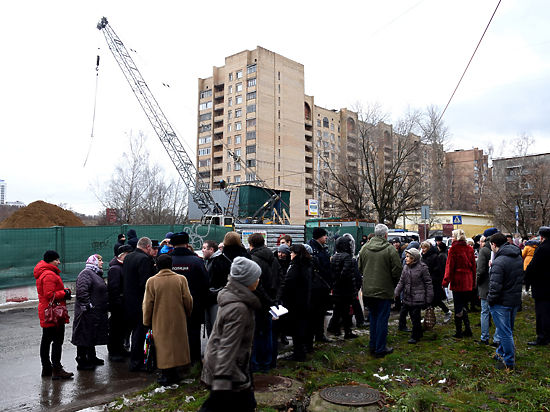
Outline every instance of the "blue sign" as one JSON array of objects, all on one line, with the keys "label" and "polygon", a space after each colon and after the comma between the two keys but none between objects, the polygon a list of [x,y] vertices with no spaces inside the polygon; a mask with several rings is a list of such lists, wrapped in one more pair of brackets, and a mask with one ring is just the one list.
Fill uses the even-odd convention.
[{"label": "blue sign", "polygon": [[453,223],[454,225],[458,225],[462,224],[462,216],[460,215],[453,215]]}]

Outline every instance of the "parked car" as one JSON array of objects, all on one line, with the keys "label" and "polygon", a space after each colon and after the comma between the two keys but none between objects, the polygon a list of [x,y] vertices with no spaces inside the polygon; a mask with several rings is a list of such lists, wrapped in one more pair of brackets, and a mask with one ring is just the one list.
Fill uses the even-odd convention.
[{"label": "parked car", "polygon": [[402,243],[400,244],[409,243],[412,241],[419,241],[419,236],[418,232],[412,232],[396,229],[390,229],[388,233],[388,242],[392,242],[396,239],[397,239]]}]

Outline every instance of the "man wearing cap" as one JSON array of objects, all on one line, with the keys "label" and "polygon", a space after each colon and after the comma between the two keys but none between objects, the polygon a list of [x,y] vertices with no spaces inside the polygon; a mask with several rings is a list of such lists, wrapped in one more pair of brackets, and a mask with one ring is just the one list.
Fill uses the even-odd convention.
[{"label": "man wearing cap", "polygon": [[123,286],[125,317],[127,326],[131,331],[131,349],[129,371],[136,372],[144,371],[144,356],[143,347],[147,330],[143,323],[142,303],[145,291],[145,285],[147,280],[156,273],[153,257],[154,251],[151,240],[147,237],[143,237],[138,240],[136,249],[125,257],[122,269]]},{"label": "man wearing cap", "polygon": [[202,406],[200,412],[238,410],[242,412],[251,412],[255,410],[256,406],[252,384],[252,375],[250,371],[250,363],[252,343],[254,335],[254,312],[261,307],[260,299],[253,293],[259,283],[261,268],[256,263],[244,257],[235,257],[232,263],[228,283],[218,294],[219,311],[214,327],[206,348],[201,378],[211,391],[209,397]]},{"label": "man wearing cap", "polygon": [[[481,327],[481,332],[480,343],[487,345],[489,344],[490,334],[490,309],[487,301],[487,297],[489,289],[489,275],[490,263],[493,253],[491,248],[490,237],[498,232],[498,229],[494,228],[490,228],[485,230],[480,240],[481,246],[479,250],[476,265],[476,281],[479,295],[481,302],[481,311],[480,315]],[[493,345],[498,347],[499,338],[496,329],[493,338]]]},{"label": "man wearing cap", "polygon": [[535,251],[534,255],[525,272],[526,286],[531,286],[532,294],[535,301],[536,323],[536,331],[537,337],[535,341],[527,342],[530,346],[547,345],[550,343],[550,226],[544,226],[539,228],[539,234],[541,237],[541,242]]},{"label": "man wearing cap", "polygon": [[365,305],[369,308],[370,336],[369,346],[371,353],[380,358],[393,352],[393,348],[386,346],[390,308],[394,295],[394,291],[399,281],[402,270],[402,264],[396,249],[387,242],[388,228],[385,224],[377,224],[375,228],[373,238],[360,249],[358,263],[359,269],[363,274],[363,297]]},{"label": "man wearing cap", "polygon": [[174,249],[172,253],[172,271],[177,273],[186,277],[191,295],[193,299],[193,308],[187,324],[191,361],[193,363],[201,361],[201,343],[200,336],[201,324],[204,323],[204,316],[208,294],[208,277],[203,260],[188,248],[189,240],[189,235],[185,232],[174,233],[170,239]]},{"label": "man wearing cap", "polygon": [[123,288],[123,263],[126,257],[132,250],[131,245],[121,245],[118,249],[119,254],[112,259],[109,263],[108,280],[108,294],[109,310],[111,314],[109,321],[109,341],[108,345],[109,357],[111,361],[119,362],[123,361],[127,353],[124,347],[124,341],[128,334],[129,336],[124,319]]}]

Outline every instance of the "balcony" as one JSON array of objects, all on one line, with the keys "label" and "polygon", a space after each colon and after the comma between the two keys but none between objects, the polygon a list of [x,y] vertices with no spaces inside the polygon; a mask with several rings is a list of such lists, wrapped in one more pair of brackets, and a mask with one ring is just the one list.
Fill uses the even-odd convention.
[{"label": "balcony", "polygon": [[310,141],[306,141],[305,144],[305,150],[309,152],[311,152],[313,149],[313,143]]},{"label": "balcony", "polygon": [[215,139],[213,142],[213,146],[223,146],[223,139]]},{"label": "balcony", "polygon": [[304,136],[311,137],[313,136],[313,131],[309,130],[306,129],[304,133],[306,135]]},{"label": "balcony", "polygon": [[223,113],[221,115],[217,116],[214,117],[214,122],[218,123],[221,122],[223,127],[223,122],[224,118]]},{"label": "balcony", "polygon": [[224,96],[224,92],[223,90],[221,91],[216,91],[214,95],[215,99],[223,98],[222,99],[222,101]]},{"label": "balcony", "polygon": [[219,134],[223,134],[223,125],[220,127],[218,127],[214,128],[214,133],[215,135]]},{"label": "balcony", "polygon": [[224,105],[223,101],[220,103],[218,103],[214,105],[214,109],[215,111],[222,110],[224,109]]}]

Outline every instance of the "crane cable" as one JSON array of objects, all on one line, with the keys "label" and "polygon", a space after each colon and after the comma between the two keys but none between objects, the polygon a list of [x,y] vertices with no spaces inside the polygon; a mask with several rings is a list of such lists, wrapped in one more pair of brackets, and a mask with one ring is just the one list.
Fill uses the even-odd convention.
[{"label": "crane cable", "polygon": [[94,136],[95,118],[96,114],[97,96],[98,88],[99,70],[100,56],[98,53],[96,63],[96,81],[95,88],[93,112],[92,125],[90,140],[88,149],[85,160],[83,166],[84,167],[86,166],[91,149]]}]

